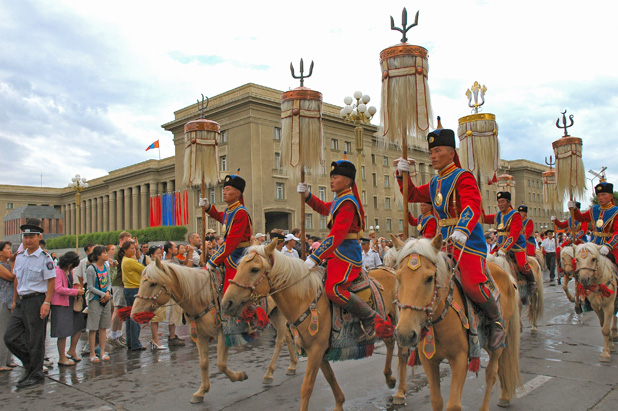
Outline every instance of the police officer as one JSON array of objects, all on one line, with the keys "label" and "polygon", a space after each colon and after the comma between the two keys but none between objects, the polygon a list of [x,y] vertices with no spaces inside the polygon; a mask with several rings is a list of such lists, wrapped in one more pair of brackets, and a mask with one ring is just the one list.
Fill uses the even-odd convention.
[{"label": "police officer", "polygon": [[21,360],[25,371],[23,378],[18,381],[17,388],[23,388],[36,385],[44,382],[43,368],[45,345],[46,326],[51,304],[51,300],[54,293],[56,273],[52,257],[39,246],[39,242],[42,238],[43,229],[35,225],[25,224],[21,226],[24,251],[17,254],[14,267],[15,281],[15,291],[13,299],[13,311],[4,338],[6,345],[12,353]]},{"label": "police officer", "polygon": [[362,252],[363,264],[363,268],[368,271],[382,265],[382,262],[378,253],[370,248],[371,239],[362,237],[360,241]]}]

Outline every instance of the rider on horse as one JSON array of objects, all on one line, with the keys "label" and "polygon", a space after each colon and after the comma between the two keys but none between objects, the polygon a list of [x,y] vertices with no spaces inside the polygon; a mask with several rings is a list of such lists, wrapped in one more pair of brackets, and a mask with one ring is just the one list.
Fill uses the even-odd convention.
[{"label": "rider on horse", "polygon": [[575,201],[569,201],[568,204],[569,209],[574,210],[575,221],[592,223],[593,243],[602,246],[599,251],[602,255],[606,256],[616,264],[618,260],[618,217],[618,208],[613,201],[613,184],[603,181],[595,186],[595,192],[599,204],[595,205],[587,211],[582,213],[576,206]]},{"label": "rider on horse", "polygon": [[[469,171],[462,169],[455,148],[455,136],[453,131],[448,129],[438,129],[428,134],[427,141],[433,168],[439,171],[439,175],[432,178],[430,183],[416,187],[410,178],[408,181],[409,191],[407,202],[427,202],[431,201],[438,215],[443,238],[449,238],[454,242],[453,258],[458,262],[461,273],[462,286],[467,296],[477,304],[484,313],[490,324],[490,332],[487,345],[491,351],[502,347],[505,336],[502,317],[497,304],[487,286],[486,267],[487,246],[479,220],[481,213],[481,195],[475,178]],[[402,173],[410,171],[410,161],[406,159],[398,159],[396,176],[401,190],[403,186]]]},{"label": "rider on horse", "polygon": [[432,239],[436,236],[437,232],[438,221],[433,212],[433,206],[431,202],[426,202],[420,204],[421,211],[421,215],[418,219],[414,218],[409,211],[409,225],[416,226],[419,234],[419,238],[425,238]]},{"label": "rider on horse", "polygon": [[497,193],[497,200],[499,212],[495,214],[484,215],[484,222],[488,224],[496,223],[497,233],[497,243],[492,253],[497,253],[498,256],[505,257],[510,250],[514,253],[519,272],[524,276],[528,285],[529,294],[534,295],[537,291],[537,285],[531,268],[527,260],[526,249],[526,241],[522,233],[522,218],[520,214],[511,207],[511,193],[507,191],[502,191]]},{"label": "rider on horse", "polygon": [[[567,227],[570,233],[572,229],[576,234],[576,238],[575,245],[578,245],[587,242],[586,235],[587,230],[588,232],[588,222],[572,221],[574,220],[570,217],[566,220],[562,221],[558,220],[555,216],[552,216],[551,219],[555,224],[557,228],[566,229]],[[563,247],[571,245],[571,240],[567,238],[559,247]],[[576,210],[581,210],[581,202],[574,202]],[[559,253],[558,249],[556,253]]]},{"label": "rider on horse", "polygon": [[533,234],[534,232],[534,224],[531,218],[527,218],[528,207],[523,204],[518,207],[518,211],[522,219],[522,234],[526,241],[526,253],[528,256],[535,257],[536,255],[536,241]]},{"label": "rider on horse", "polygon": [[199,203],[199,207],[205,207],[205,211],[212,218],[223,224],[224,237],[224,241],[207,263],[207,268],[214,270],[219,264],[225,264],[226,269],[222,295],[226,292],[230,280],[234,278],[239,261],[243,254],[246,248],[250,246],[250,238],[252,234],[252,225],[248,210],[244,206],[243,194],[246,184],[245,180],[241,177],[237,175],[229,175],[224,178],[223,193],[223,199],[227,206],[224,212],[218,211],[214,205],[209,204],[208,199],[204,198],[200,198]]},{"label": "rider on horse", "polygon": [[348,287],[360,275],[362,264],[362,251],[358,241],[364,226],[364,210],[362,206],[355,182],[356,170],[354,164],[346,160],[331,162],[330,183],[331,191],[336,193],[335,199],[331,202],[325,203],[309,192],[307,183],[299,183],[297,189],[298,193],[306,193],[306,203],[321,215],[328,215],[329,234],[315,251],[306,258],[305,262],[310,270],[324,260],[328,260],[325,287],[325,295],[333,302],[360,319],[367,340],[373,338],[375,334],[374,318],[376,313],[363,299],[348,291]]}]

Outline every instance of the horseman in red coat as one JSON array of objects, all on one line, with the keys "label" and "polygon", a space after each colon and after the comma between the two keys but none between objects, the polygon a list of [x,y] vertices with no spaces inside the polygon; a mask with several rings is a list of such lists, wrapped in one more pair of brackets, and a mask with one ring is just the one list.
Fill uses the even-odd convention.
[{"label": "horseman in red coat", "polygon": [[433,205],[429,202],[420,204],[421,211],[421,215],[418,219],[413,217],[409,211],[409,224],[416,227],[419,234],[419,238],[425,238],[432,239],[436,236],[437,232],[438,221],[433,212]]},{"label": "horseman in red coat", "polygon": [[527,215],[528,207],[523,204],[518,207],[518,211],[522,219],[522,234],[526,242],[526,254],[529,256],[536,257],[536,241],[534,235],[534,224],[532,220]]},{"label": "horseman in red coat", "polygon": [[333,302],[360,319],[367,339],[373,338],[375,334],[375,327],[374,320],[376,313],[363,299],[348,291],[348,287],[359,275],[362,265],[362,251],[358,241],[364,228],[364,210],[362,206],[355,182],[356,169],[353,163],[345,159],[331,163],[330,182],[330,188],[336,195],[332,202],[324,202],[309,192],[307,183],[299,183],[297,189],[298,193],[306,193],[306,203],[320,214],[328,217],[329,234],[315,251],[306,258],[305,262],[310,270],[324,260],[328,260],[325,287],[325,294]]}]

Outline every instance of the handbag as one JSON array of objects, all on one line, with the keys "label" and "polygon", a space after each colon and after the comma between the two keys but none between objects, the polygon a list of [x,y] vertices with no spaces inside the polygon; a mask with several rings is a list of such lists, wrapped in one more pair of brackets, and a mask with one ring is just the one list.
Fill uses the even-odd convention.
[{"label": "handbag", "polygon": [[84,308],[84,302],[83,295],[76,295],[75,297],[74,295],[73,311],[76,312],[82,312]]}]

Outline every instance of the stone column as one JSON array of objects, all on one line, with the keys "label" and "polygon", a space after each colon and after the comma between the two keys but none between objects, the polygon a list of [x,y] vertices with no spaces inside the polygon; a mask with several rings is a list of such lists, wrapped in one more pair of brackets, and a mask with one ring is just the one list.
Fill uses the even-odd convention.
[{"label": "stone column", "polygon": [[124,214],[123,191],[124,190],[120,189],[116,191],[116,225],[115,230],[125,230],[123,218]]},{"label": "stone column", "polygon": [[79,234],[86,234],[86,200],[81,200],[80,203],[80,207],[79,214],[80,212],[79,225],[80,227]]},{"label": "stone column", "polygon": [[70,223],[69,209],[69,205],[63,205],[64,224],[63,222],[63,224],[64,230],[62,234],[66,235],[70,234],[68,232],[69,223]]},{"label": "stone column", "polygon": [[132,196],[131,195],[132,208],[132,213],[131,228],[135,230],[139,228],[139,202],[140,198],[139,193],[139,186],[135,186],[131,188]]},{"label": "stone column", "polygon": [[97,197],[97,232],[104,232],[106,231],[103,226],[104,215],[103,214],[103,197]]},{"label": "stone column", "polygon": [[102,231],[105,232],[111,231],[109,225],[109,197],[110,196],[106,195],[102,197]]},{"label": "stone column", "polygon": [[85,230],[87,230],[83,233],[87,234],[92,232],[92,199],[88,199],[84,201],[85,205]]},{"label": "stone column", "polygon": [[149,211],[150,203],[148,193],[148,184],[142,184],[140,188],[140,209],[141,207],[140,216],[141,219],[139,228],[145,228],[149,226]]},{"label": "stone column", "polygon": [[123,211],[124,215],[123,222],[124,220],[124,225],[122,229],[130,229],[131,227],[131,193],[129,188],[125,188],[127,189],[124,189],[124,204]]},{"label": "stone column", "polygon": [[174,180],[170,180],[166,182],[166,191],[169,192],[173,192],[175,188],[174,185]]},{"label": "stone column", "polygon": [[117,230],[116,221],[116,214],[117,216],[116,207],[116,199],[117,195],[116,191],[112,191],[110,192],[109,201],[109,231],[113,231]]}]

